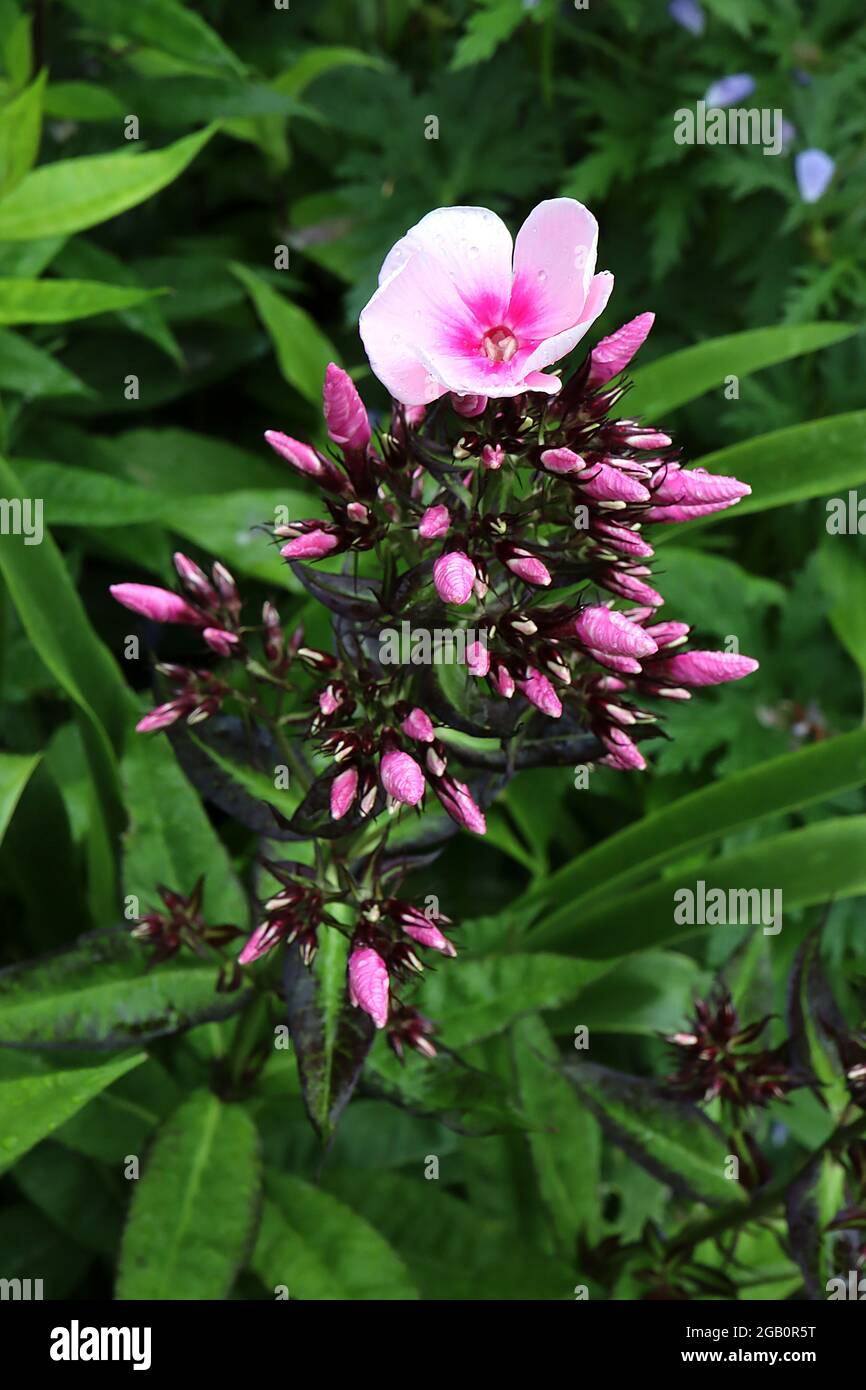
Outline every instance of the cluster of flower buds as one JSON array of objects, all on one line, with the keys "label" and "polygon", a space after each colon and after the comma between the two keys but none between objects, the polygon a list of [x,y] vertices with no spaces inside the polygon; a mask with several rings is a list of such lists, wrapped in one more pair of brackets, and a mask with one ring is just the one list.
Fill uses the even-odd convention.
[{"label": "cluster of flower buds", "polygon": [[[361,816],[369,815],[377,802],[380,786],[384,791],[388,808],[420,805],[429,785],[448,814],[458,824],[477,833],[486,833],[486,822],[467,785],[447,772],[448,756],[444,744],[437,737],[429,715],[419,707],[400,702],[384,712],[399,721],[395,726],[378,724],[367,718],[363,725],[329,729],[322,741],[322,751],[332,755],[339,769],[330,786],[331,818],[336,821],[343,819],[357,802]],[[355,701],[348,696],[346,681],[330,682],[325,692],[333,714],[342,718],[354,708]],[[314,727],[319,730],[329,717],[324,711],[320,694],[320,711],[314,718]],[[372,696],[369,687],[365,691],[368,715]]]},{"label": "cluster of flower buds", "polygon": [[[553,720],[567,713],[598,736],[608,765],[622,770],[646,767],[633,733],[660,718],[645,702],[689,699],[691,689],[740,679],[755,670],[758,662],[737,653],[688,648],[689,625],[657,617],[664,598],[652,584],[653,548],[642,532],[645,525],[684,522],[733,506],[751,490],[737,480],[683,467],[667,433],[610,414],[628,387],[610,382],[622,372],[649,332],[654,315],[642,314],[599,343],[558,395],[533,392],[506,398],[451,396],[430,409],[395,406],[389,430],[375,443],[364,406],[350,378],[332,363],[324,387],[324,417],[341,458],[332,459],[279,433],[266,436],[282,457],[322,488],[331,519],[294,522],[281,553],[290,561],[313,560],[344,550],[391,545],[393,561],[405,555],[406,569],[395,576],[401,620],[432,624],[431,607],[438,608],[437,625],[484,631],[486,641],[466,643],[465,669],[490,698],[521,699]],[[356,713],[357,729],[342,725],[330,749],[350,764],[334,782],[333,807],[337,819],[359,798],[374,803],[372,775],[363,771],[366,744],[382,742],[380,781],[395,800],[417,805],[427,779],[451,814],[470,829],[482,830],[483,819],[464,786],[420,767],[411,747],[396,746],[380,709],[369,709],[352,671],[342,673],[339,709]],[[403,675],[396,675],[391,700],[413,697]],[[556,591],[568,589],[570,602],[556,603]]]},{"label": "cluster of flower buds", "polygon": [[[376,644],[382,625],[399,619],[412,629],[456,631],[467,637],[461,653],[475,732],[497,734],[538,713],[570,732],[591,730],[599,741],[602,762],[621,771],[646,767],[636,735],[661,717],[652,702],[689,699],[691,689],[743,678],[758,664],[747,656],[690,647],[688,624],[658,616],[664,600],[652,583],[653,548],[643,528],[692,520],[734,505],[751,490],[736,480],[684,467],[667,433],[614,413],[628,386],[619,377],[648,334],[654,315],[642,314],[599,343],[558,393],[536,372],[514,394],[443,394],[430,406],[395,403],[387,429],[375,432],[349,374],[330,364],[322,402],[331,450],[325,452],[272,430],[265,437],[277,454],[320,490],[326,514],[273,527],[280,553],[304,584],[337,612],[334,654],[305,646],[300,630],[287,638],[272,602],[263,606],[259,656],[251,654],[236,584],[222,565],[214,565],[211,579],[186,556],[174,556],[184,594],[148,585],[116,584],[111,593],[126,607],[153,620],[196,628],[215,656],[242,661],[253,680],[288,688],[286,673],[296,660],[318,679],[304,733],[334,762],[326,774],[331,820],[354,830],[358,818],[423,804],[428,788],[457,825],[483,835],[487,822],[471,791],[448,763],[457,756],[439,735],[449,725],[448,710],[419,688],[418,666],[385,663]],[[404,902],[364,902],[349,958],[348,996],[389,1033],[398,1056],[406,1044],[430,1055],[430,1024],[393,995],[393,984],[421,969],[415,946],[454,954],[440,928]],[[679,1084],[704,1098],[715,1093],[758,1104],[791,1085],[775,1055],[731,1060],[731,1053],[756,1037],[762,1025],[739,1034],[725,1006],[700,1006],[697,1031],[672,1040],[688,1054]],[[239,958],[245,966],[281,942],[298,942],[305,961],[313,960],[320,926],[339,926],[327,913],[328,898],[305,875],[289,873]],[[139,722],[142,732],[206,719],[222,706],[233,687],[208,670],[165,664],[158,669],[174,683],[174,696]],[[507,367],[518,347],[511,330],[495,327],[484,334],[484,353],[496,368]],[[374,548],[382,561],[374,579],[359,578],[357,554]],[[345,553],[342,574],[321,576],[309,563]]]},{"label": "cluster of flower buds", "polygon": [[773,1050],[755,1051],[748,1050],[768,1025],[769,1016],[742,1028],[729,994],[723,992],[711,1001],[696,1000],[694,1017],[689,1030],[666,1036],[666,1040],[674,1049],[680,1069],[668,1079],[668,1084],[680,1095],[697,1102],[708,1102],[718,1097],[733,1108],[763,1107],[804,1083],[794,1072],[786,1061],[784,1045]]},{"label": "cluster of flower buds", "polygon": [[430,917],[406,900],[390,898],[383,900],[369,899],[361,903],[359,919],[352,938],[348,970],[349,996],[352,1004],[368,1013],[378,1029],[389,1027],[389,1042],[400,1058],[405,1043],[428,1056],[434,1055],[435,1050],[429,1040],[432,1024],[393,996],[393,984],[421,974],[424,967],[414,948],[418,946],[449,956],[456,956],[456,948],[444,934],[439,924],[450,925],[449,919],[441,915]]},{"label": "cluster of flower buds", "polygon": [[309,871],[300,865],[285,865],[262,859],[261,863],[280,884],[280,888],[263,905],[263,918],[253,932],[240,953],[238,960],[239,965],[248,965],[270,952],[281,942],[287,945],[295,943],[305,964],[311,965],[318,948],[318,930],[322,924],[335,925],[335,920],[326,910],[326,896],[309,876]]},{"label": "cluster of flower buds", "polygon": [[151,911],[140,918],[131,926],[131,933],[135,938],[153,946],[152,964],[158,964],[172,957],[185,945],[201,956],[206,955],[209,947],[220,948],[239,934],[239,929],[231,925],[212,926],[205,923],[202,914],[204,879],[202,875],[189,894],[185,896],[164,886],[159,886],[158,891],[164,905],[164,911]]}]

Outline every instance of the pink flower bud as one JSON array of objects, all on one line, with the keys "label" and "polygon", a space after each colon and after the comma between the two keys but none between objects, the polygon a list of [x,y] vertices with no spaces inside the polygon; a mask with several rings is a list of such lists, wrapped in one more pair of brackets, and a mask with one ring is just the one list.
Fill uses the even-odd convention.
[{"label": "pink flower bud", "polygon": [[587,647],[602,652],[639,658],[651,655],[657,650],[657,643],[644,630],[624,616],[603,606],[592,606],[581,610],[574,622],[575,635]]},{"label": "pink flower bud", "polygon": [[696,650],[661,657],[647,665],[646,672],[651,678],[661,677],[674,683],[689,686],[709,686],[742,679],[758,669],[759,662],[749,657],[727,652]]},{"label": "pink flower bud", "polygon": [[483,466],[489,470],[496,471],[501,468],[505,457],[502,447],[498,444],[495,445],[485,444],[482,449],[481,457]]},{"label": "pink flower bud", "polygon": [[154,586],[135,583],[123,583],[110,586],[110,592],[117,601],[132,611],[159,622],[204,626],[207,621],[204,615],[176,593]]},{"label": "pink flower bud", "polygon": [[466,648],[466,664],[471,675],[481,678],[488,674],[490,667],[490,655],[486,643],[475,640]]},{"label": "pink flower bud", "polygon": [[636,430],[624,436],[624,442],[632,448],[643,449],[663,449],[669,447],[672,441],[670,436],[660,431],[646,430]]},{"label": "pink flower bud", "polygon": [[437,558],[433,568],[434,585],[440,598],[445,602],[461,605],[467,603],[471,597],[476,574],[475,566],[464,551],[450,551]]},{"label": "pink flower bud", "polygon": [[350,502],[347,507],[347,514],[350,519],[357,524],[362,525],[366,525],[370,519],[370,513],[369,509],[365,504],[358,502]]},{"label": "pink flower bud", "polygon": [[351,807],[356,796],[358,784],[358,770],[354,767],[350,767],[339,774],[331,783],[330,792],[330,813],[333,820],[340,820],[345,816]]},{"label": "pink flower bud", "polygon": [[332,362],[327,366],[323,391],[324,413],[330,439],[345,449],[357,452],[365,450],[371,438],[371,430],[366,410],[354,384],[346,372]]},{"label": "pink flower bud", "polygon": [[651,330],[655,316],[653,312],[645,312],[626,323],[613,333],[602,339],[592,352],[588,385],[592,387],[602,385],[620,373],[628,364],[640,348]]},{"label": "pink flower bud", "polygon": [[595,520],[593,526],[593,534],[611,548],[627,555],[639,558],[653,558],[654,549],[641,537],[639,531],[604,520]]},{"label": "pink flower bud", "polygon": [[409,922],[402,925],[403,931],[414,940],[423,946],[439,951],[450,957],[456,956],[457,952],[454,946],[434,923],[419,923]]},{"label": "pink flower bud", "polygon": [[280,555],[287,559],[317,559],[322,558],[337,548],[339,541],[337,536],[322,529],[317,528],[302,533],[291,540],[281,548]]},{"label": "pink flower bud", "polygon": [[422,769],[409,754],[399,751],[392,751],[383,755],[380,761],[380,779],[386,792],[398,802],[414,806],[420,802],[424,794],[426,784]]},{"label": "pink flower bud", "polygon": [[452,393],[451,399],[452,406],[456,413],[465,418],[475,418],[483,414],[487,406],[487,397],[482,395],[460,395]]},{"label": "pink flower bud", "polygon": [[562,447],[563,448],[545,449],[540,456],[542,464],[546,471],[556,474],[565,474],[583,470],[587,466],[585,461],[581,456],[570,449]]},{"label": "pink flower bud", "polygon": [[647,634],[651,637],[659,649],[666,649],[685,641],[690,631],[690,625],[681,622],[667,621],[654,624],[646,629]]},{"label": "pink flower bud", "polygon": [[288,922],[284,919],[276,918],[262,923],[254,930],[238,957],[239,964],[244,965],[250,964],[270,951],[283,937],[288,929]]},{"label": "pink flower bud", "polygon": [[182,582],[189,591],[203,602],[210,605],[218,602],[218,596],[215,590],[200,567],[180,552],[176,552],[173,557],[175,567]]},{"label": "pink flower bud", "polygon": [[607,590],[629,601],[655,608],[662,606],[664,601],[661,595],[643,580],[651,572],[646,566],[638,566],[629,571],[609,570],[597,581]]},{"label": "pink flower bud", "polygon": [[447,507],[443,505],[428,507],[422,516],[418,527],[419,535],[425,539],[434,539],[444,536],[448,532],[451,522],[450,514]]},{"label": "pink flower bud", "polygon": [[323,479],[329,472],[327,461],[313,448],[278,431],[268,430],[264,436],[269,445],[299,472],[316,479]]},{"label": "pink flower bud", "polygon": [[735,478],[713,474],[701,468],[685,470],[674,464],[667,466],[660,482],[653,490],[652,499],[654,504],[662,503],[688,506],[712,504],[716,507],[730,504],[751,493],[751,488]]},{"label": "pink flower bud", "polygon": [[348,983],[350,1000],[353,1006],[359,1007],[372,1018],[377,1028],[384,1028],[387,1022],[389,1003],[389,976],[385,963],[374,949],[362,946],[354,949],[350,955],[348,967]]},{"label": "pink flower bud", "polygon": [[430,743],[434,738],[434,727],[428,715],[421,709],[415,706],[401,723],[401,729],[407,736],[421,742]]},{"label": "pink flower bud", "polygon": [[474,801],[466,785],[450,777],[446,777],[435,784],[435,791],[443,807],[452,819],[465,828],[479,834],[485,834],[487,829],[485,817]]},{"label": "pink flower bud", "polygon": [[498,694],[505,698],[511,699],[516,688],[515,682],[507,666],[501,662],[495,662],[491,672],[491,679]]},{"label": "pink flower bud", "polygon": [[517,686],[528,700],[548,716],[554,718],[562,717],[562,705],[551,683],[545,675],[531,668],[527,679],[517,681]]},{"label": "pink flower bud", "polygon": [[622,504],[650,502],[650,494],[647,488],[621,469],[606,463],[596,463],[580,481],[580,486],[584,493],[595,500]]},{"label": "pink flower bud", "polygon": [[143,717],[136,725],[136,731],[142,733],[157,731],[173,724],[187,712],[191,706],[188,700],[178,699],[156,707]]},{"label": "pink flower bud", "polygon": [[548,570],[541,560],[526,550],[516,550],[505,562],[508,568],[526,583],[544,587],[548,586],[551,582],[551,576]]},{"label": "pink flower bud", "polygon": [[640,662],[633,657],[618,655],[587,647],[587,652],[593,659],[608,668],[623,674],[640,674],[642,669]]},{"label": "pink flower bud", "polygon": [[236,634],[224,629],[208,627],[204,629],[202,635],[206,643],[217,655],[226,658],[236,655],[236,650],[240,643],[240,639]]},{"label": "pink flower bud", "polygon": [[647,764],[632,739],[621,728],[612,727],[601,734],[601,741],[608,750],[609,757],[603,760],[607,765],[615,767],[620,770],[645,770]]}]

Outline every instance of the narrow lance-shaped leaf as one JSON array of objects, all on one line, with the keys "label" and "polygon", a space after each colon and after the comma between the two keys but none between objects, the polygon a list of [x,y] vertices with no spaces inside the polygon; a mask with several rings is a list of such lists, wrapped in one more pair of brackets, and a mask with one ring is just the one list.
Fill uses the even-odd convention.
[{"label": "narrow lance-shaped leaf", "polygon": [[407,1269],[386,1240],[366,1221],[332,1195],[294,1176],[267,1174],[266,1199],[252,1265],[267,1290],[287,1289],[289,1297],[301,1300],[402,1300],[418,1298]]},{"label": "narrow lance-shaped leaf", "polygon": [[211,1093],[202,1091],[192,1094],[158,1130],[134,1190],[121,1248],[116,1295],[119,1299],[218,1300],[226,1298],[253,1239],[258,1215],[260,1172],[257,1131],[251,1119],[239,1105],[225,1105]]},{"label": "narrow lance-shaped leaf", "polygon": [[180,175],[214,134],[217,127],[210,126],[159,150],[140,154],[125,150],[102,155],[86,156],[43,165],[29,173],[16,189],[0,202],[0,241],[22,241],[80,231],[103,222],[147,200]]},{"label": "narrow lance-shaped leaf", "polygon": [[[700,905],[713,890],[741,895],[733,900],[736,922],[744,911],[754,930],[778,935],[774,910],[781,903],[783,917],[789,910],[866,894],[866,815],[824,821],[763,841],[706,863],[692,864],[686,874],[625,895],[576,916],[572,905],[557,909],[540,923],[529,941],[544,949],[559,949],[583,958],[610,960],[645,948],[665,945],[708,930],[725,932],[729,918],[728,897],[719,923]],[[738,905],[743,894],[751,894],[742,910]],[[694,897],[674,897],[687,890]]]},{"label": "narrow lance-shaped leaf", "polygon": [[34,280],[3,278],[0,282],[0,324],[19,324],[60,323],[127,309],[151,300],[158,291],[87,281],[65,280]]},{"label": "narrow lance-shaped leaf", "polygon": [[38,153],[41,129],[42,105],[46,76],[44,71],[32,83],[0,109],[0,196],[4,196],[19,184],[35,162]]},{"label": "narrow lance-shaped leaf", "polygon": [[858,730],[772,759],[698,790],[645,817],[595,845],[534,888],[517,903],[518,908],[538,903],[564,903],[576,919],[587,907],[624,890],[631,881],[742,826],[821,801],[866,782],[866,731]]},{"label": "narrow lance-shaped leaf", "polygon": [[0,1047],[38,1048],[122,1049],[208,1021],[223,1018],[241,1009],[250,992],[217,993],[218,959],[198,959],[182,953],[152,968],[147,948],[123,929],[86,935],[70,949],[0,970]]},{"label": "narrow lance-shaped leaf", "polygon": [[41,758],[41,754],[23,755],[0,752],[0,843],[1,843],[19,800],[30,778]]},{"label": "narrow lance-shaped leaf", "polygon": [[350,1005],[347,994],[346,977],[349,943],[337,930],[332,928],[320,933],[321,944],[312,969],[305,966],[295,946],[286,952],[284,980],[290,1033],[296,1054],[305,1104],[312,1123],[324,1142],[331,1137],[359,1079],[361,1070],[375,1034],[373,1020],[363,1011]]},{"label": "narrow lance-shaped leaf", "polygon": [[0,1173],[5,1172],[23,1154],[59,1127],[100,1092],[131,1069],[146,1061],[146,1054],[139,1052],[102,1062],[98,1065],[60,1066],[56,1060],[39,1058],[26,1054],[0,1054],[0,1168]]},{"label": "narrow lance-shaped leaf", "polygon": [[320,403],[325,372],[329,362],[338,360],[337,352],[307,314],[276,291],[262,278],[242,265],[233,264],[232,269],[249,294],[256,311],[273,343],[282,375],[305,398],[316,405]]},{"label": "narrow lance-shaped leaf", "polygon": [[854,324],[812,323],[759,328],[711,339],[665,356],[630,373],[634,386],[628,397],[629,410],[654,420],[714,388],[721,389],[732,374],[740,379],[773,365],[842,341],[858,331]]},{"label": "narrow lance-shaped leaf", "polygon": [[693,1104],[665,1099],[653,1083],[586,1062],[569,1064],[563,1069],[585,1105],[597,1118],[606,1136],[642,1167],[678,1192],[714,1206],[746,1200],[745,1190],[726,1175],[729,1144],[723,1135]]}]

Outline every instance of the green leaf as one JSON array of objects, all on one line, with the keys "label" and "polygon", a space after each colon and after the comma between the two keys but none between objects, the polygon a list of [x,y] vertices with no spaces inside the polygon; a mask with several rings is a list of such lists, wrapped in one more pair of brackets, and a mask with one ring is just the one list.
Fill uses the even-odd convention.
[{"label": "green leaf", "polygon": [[19,1157],[54,1131],[101,1091],[127,1072],[146,1060],[145,1053],[129,1054],[96,1065],[62,1066],[55,1060],[19,1053],[1,1053],[0,1061],[0,1172],[5,1172]]},{"label": "green leaf", "polygon": [[172,0],[147,0],[144,4],[130,5],[124,0],[63,0],[89,27],[101,33],[121,34],[194,65],[229,70],[238,74],[244,74],[244,66],[219,35],[201,16],[188,6]]},{"label": "green leaf", "polygon": [[90,1161],[49,1140],[41,1144],[17,1163],[14,1172],[15,1183],[25,1196],[86,1250],[108,1260],[113,1260],[120,1233],[120,1191],[105,1182],[103,1172]]},{"label": "green leaf", "polygon": [[767,367],[842,341],[859,331],[854,324],[812,323],[761,328],[711,339],[666,356],[631,373],[634,386],[628,397],[629,412],[655,420],[715,388],[720,389],[731,374],[742,378]]},{"label": "green leaf", "polygon": [[274,346],[280,370],[286,381],[314,405],[320,406],[325,371],[329,363],[339,361],[336,350],[306,313],[281,295],[259,276],[245,266],[233,263],[231,268],[248,292],[258,315]]},{"label": "green leaf", "polygon": [[555,1018],[564,1028],[577,1022],[589,1029],[590,1035],[610,1033],[654,1036],[658,1033],[676,1031],[690,1010],[695,995],[711,983],[706,975],[690,957],[680,953],[648,950],[619,962],[580,995],[578,1010],[562,1011]]},{"label": "green leaf", "polygon": [[569,1064],[563,1069],[585,1105],[595,1115],[606,1136],[637,1163],[676,1192],[711,1205],[726,1205],[736,1201],[746,1202],[746,1192],[736,1181],[725,1177],[726,1160],[731,1148],[728,1141],[694,1105],[666,1100],[660,1096],[652,1083],[643,1078],[627,1076],[587,1062]]},{"label": "green leaf", "polygon": [[[235,492],[240,484],[251,490],[277,489],[286,481],[293,489],[297,485],[294,477],[274,461],[273,452],[262,444],[259,452],[247,451],[223,440],[181,429],[133,429],[116,437],[112,444],[113,461],[110,470],[146,489],[181,497]],[[315,498],[309,493],[306,506],[314,505]]]},{"label": "green leaf", "polygon": [[732,831],[765,818],[816,803],[866,782],[866,731],[860,730],[788,753],[700,789],[647,816],[601,841],[534,888],[518,904],[519,908],[540,902],[564,904],[560,912],[548,919],[548,925],[578,919],[585,909],[623,890],[631,881]]},{"label": "green leaf", "polygon": [[842,538],[828,536],[818,550],[819,571],[822,585],[832,605],[827,615],[840,642],[866,677],[866,565],[853,546],[853,542]]},{"label": "green leaf", "polygon": [[522,1107],[532,1127],[526,1138],[532,1157],[540,1195],[550,1215],[558,1247],[566,1257],[573,1254],[578,1237],[584,1233],[591,1243],[600,1231],[601,1187],[601,1147],[598,1123],[576,1097],[573,1088],[555,1067],[560,1054],[541,1018],[525,1018],[514,1025],[512,1051]]},{"label": "green leaf", "polygon": [[42,105],[46,76],[44,70],[31,84],[0,109],[0,198],[6,195],[20,183],[34,164],[38,154],[41,131]]},{"label": "green leaf", "polygon": [[[452,1194],[444,1181],[423,1181],[416,1172],[407,1175],[381,1172],[371,1182],[369,1173],[344,1168],[338,1172],[326,1171],[323,1182],[381,1232],[403,1258],[423,1300],[440,1300],[553,1300],[571,1296],[574,1284],[573,1257],[561,1261],[538,1249],[536,1241],[518,1235],[512,1211],[496,1215]],[[449,1160],[441,1156],[440,1178],[449,1173]]]},{"label": "green leaf", "polygon": [[[9,535],[0,548],[0,571],[32,647],[77,709],[93,780],[93,814],[88,847],[93,874],[89,888],[97,920],[112,916],[111,902],[116,903],[110,842],[122,819],[116,758],[124,742],[133,701],[110,654],[94,632],[60,554],[48,532],[38,545],[27,544],[27,535]],[[26,498],[23,487],[8,463],[0,457],[0,491],[7,500]]]},{"label": "green leaf", "polygon": [[216,957],[203,960],[181,953],[151,969],[148,950],[124,929],[85,935],[72,949],[0,970],[0,1046],[19,1046],[31,1048],[72,1047],[91,1049],[120,1049],[179,1032],[204,1021],[223,1018],[237,1012],[248,996],[248,992],[216,993],[218,963]]},{"label": "green leaf", "polygon": [[[138,290],[144,289],[134,269],[101,247],[83,237],[77,237],[67,243],[57,259],[56,267],[62,275],[78,279],[90,279]],[[162,313],[162,304],[153,298],[119,311],[119,317],[127,328],[153,342],[180,368],[184,367],[183,354]]]},{"label": "green leaf", "polygon": [[152,299],[158,291],[104,284],[98,282],[67,280],[34,280],[2,278],[0,282],[0,324],[60,323],[130,308]]},{"label": "green leaf", "polygon": [[319,949],[312,969],[304,964],[296,948],[285,955],[284,988],[290,1032],[297,1060],[305,1106],[314,1128],[325,1143],[331,1138],[359,1079],[364,1062],[374,1038],[374,1026],[367,1013],[349,1004],[346,983],[349,941],[335,929],[321,933]]},{"label": "green leaf", "polygon": [[125,150],[94,156],[85,156],[41,166],[30,173],[15,190],[0,202],[0,241],[18,241],[77,232],[106,221],[152,197],[181,174],[215,133],[216,126],[210,126],[157,151],[140,154]]},{"label": "green leaf", "polygon": [[[575,917],[574,909],[559,910],[540,923],[532,939],[547,948],[554,947],[583,958],[608,960],[650,947],[663,946],[708,930],[725,932],[726,926],[676,921],[675,890],[691,888],[703,879],[707,890],[755,889],[781,893],[785,914],[799,908],[866,894],[866,815],[824,821],[752,844],[718,859],[691,866],[688,873],[608,901]],[[771,923],[754,923],[752,930],[760,931]]]},{"label": "green leaf", "polygon": [[298,97],[313,81],[336,68],[349,66],[372,68],[383,72],[386,68],[385,62],[374,55],[350,47],[325,45],[309,48],[287,69],[275,78],[271,84],[277,91]]},{"label": "green leaf", "polygon": [[189,894],[200,875],[204,873],[204,916],[209,925],[230,924],[247,929],[250,908],[225,851],[202,806],[199,797],[181,772],[170,743],[164,736],[134,735],[121,768],[130,825],[124,839],[124,892],[138,897],[142,905],[153,903],[158,883],[184,894]]},{"label": "green leaf", "polygon": [[44,503],[46,523],[50,526],[113,527],[138,524],[163,518],[173,507],[167,498],[106,474],[87,469],[36,460],[16,460],[16,471],[31,496],[41,498]]},{"label": "green leaf", "polygon": [[451,971],[439,970],[424,982],[423,1007],[437,1022],[442,1040],[448,1047],[461,1048],[501,1032],[524,1014],[555,1007],[573,999],[606,969],[603,964],[570,960],[566,956],[514,954],[461,961],[459,968]]},{"label": "green leaf", "polygon": [[288,1297],[305,1301],[392,1301],[418,1298],[405,1266],[386,1240],[361,1217],[330,1194],[294,1176],[267,1174],[266,1195],[258,1238],[251,1265],[268,1290],[288,1289]]},{"label": "green leaf", "polygon": [[41,759],[41,754],[29,755],[19,755],[0,751],[0,843],[1,843],[19,800],[31,776]]},{"label": "green leaf", "polygon": [[432,1061],[413,1055],[410,1065],[402,1066],[387,1047],[378,1041],[365,1065],[364,1077],[365,1090],[417,1115],[434,1116],[443,1124],[459,1133],[478,1136],[508,1133],[527,1129],[527,1122],[516,1102],[498,1077],[469,1065],[457,1056],[442,1052]]},{"label": "green leaf", "polygon": [[29,400],[43,397],[82,396],[89,394],[89,389],[83,381],[49,354],[26,338],[7,329],[0,329],[0,390],[19,393]]},{"label": "green leaf", "polygon": [[142,1173],[134,1188],[120,1253],[116,1295],[117,1299],[225,1300],[253,1238],[258,1210],[260,1179],[258,1137],[253,1122],[239,1105],[224,1105],[214,1094],[201,1091],[192,1094],[158,1130]]}]

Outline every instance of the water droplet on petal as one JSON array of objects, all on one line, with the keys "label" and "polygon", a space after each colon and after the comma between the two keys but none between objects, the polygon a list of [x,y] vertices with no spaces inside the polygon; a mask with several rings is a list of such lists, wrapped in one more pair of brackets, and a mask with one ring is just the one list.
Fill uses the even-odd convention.
[{"label": "water droplet on petal", "polygon": [[541,282],[545,282],[547,279],[547,273],[544,269],[537,271],[537,279]]}]

